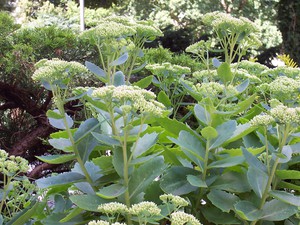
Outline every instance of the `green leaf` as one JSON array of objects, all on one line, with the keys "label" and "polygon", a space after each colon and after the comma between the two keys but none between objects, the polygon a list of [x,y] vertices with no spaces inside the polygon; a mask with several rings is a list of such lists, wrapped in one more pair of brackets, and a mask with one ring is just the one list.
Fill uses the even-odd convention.
[{"label": "green leaf", "polygon": [[190,175],[200,176],[200,172],[190,168],[177,166],[179,167],[173,167],[168,170],[165,175],[161,178],[161,182],[160,185],[162,189],[165,193],[170,193],[174,195],[180,195],[187,194],[199,188],[196,187],[191,185],[187,180],[187,176]]},{"label": "green leaf", "polygon": [[212,63],[214,67],[218,68],[221,64],[220,60],[214,57],[212,60]]},{"label": "green leaf", "polygon": [[32,216],[37,213],[36,210],[41,204],[45,204],[43,203],[34,201],[31,205],[31,206],[24,209],[18,213],[12,218],[10,220],[6,225],[24,225],[24,223],[28,221]]},{"label": "green leaf", "polygon": [[134,171],[131,176],[128,189],[129,191],[131,200],[134,202],[136,197],[143,192],[145,192],[146,188],[158,177],[163,173],[167,166],[164,162],[164,158],[162,156],[158,156],[158,157],[152,159],[141,165],[138,169],[134,170]]},{"label": "green leaf", "polygon": [[89,194],[91,195],[72,195],[69,197],[72,202],[80,208],[85,210],[94,212],[98,212],[98,206],[101,204],[108,203],[109,201],[105,199],[98,197],[100,196]]},{"label": "green leaf", "polygon": [[142,137],[137,140],[133,145],[131,148],[131,151],[133,155],[133,159],[135,159],[142,155],[143,154],[151,148],[156,142],[158,138],[158,134],[155,132],[154,132],[150,134],[147,133]]},{"label": "green leaf", "polygon": [[296,170],[276,170],[276,176],[281,179],[300,179],[300,171]]},{"label": "green leaf", "polygon": [[107,81],[107,76],[104,70],[99,67],[93,63],[87,61],[86,60],[85,65],[89,71],[90,71],[94,74],[102,81],[105,83],[107,83],[108,79]]},{"label": "green leaf", "polygon": [[76,207],[72,209],[68,215],[59,221],[60,223],[64,223],[67,222],[77,216],[80,215],[83,210],[84,209],[78,208],[80,207]]},{"label": "green leaf", "polygon": [[264,172],[256,168],[256,167],[251,166],[248,168],[247,175],[248,181],[253,190],[258,197],[262,198],[263,193],[265,192],[265,188],[267,187],[268,178],[269,178],[267,174]]},{"label": "green leaf", "polygon": [[235,107],[234,113],[235,115],[239,113],[241,113],[247,110],[251,105],[254,101],[256,97],[255,93],[254,95],[249,96],[244,100],[238,103]]},{"label": "green leaf", "polygon": [[283,191],[274,190],[269,192],[269,195],[279,200],[288,204],[293,205],[299,207],[300,207],[300,197],[298,196],[296,196],[291,193],[290,193]]},{"label": "green leaf", "polygon": [[117,139],[115,139],[110,137],[106,134],[101,134],[93,132],[92,131],[92,135],[99,141],[104,144],[111,146],[115,145],[116,146],[121,146],[120,140],[119,142]]},{"label": "green leaf", "polygon": [[109,64],[111,66],[117,66],[125,63],[127,60],[129,56],[127,52],[122,55],[120,57]]},{"label": "green leaf", "polygon": [[196,104],[194,108],[194,113],[197,119],[201,122],[206,125],[210,124],[211,120],[211,117],[209,112],[202,106],[198,104]]},{"label": "green leaf", "polygon": [[178,139],[173,138],[169,137],[170,140],[179,146],[180,146],[185,155],[192,161],[198,165],[199,167],[203,169],[202,163],[203,159],[205,156],[205,150],[202,144],[197,137],[193,135],[186,131],[181,131],[179,135]]},{"label": "green leaf", "polygon": [[252,126],[248,123],[244,124],[240,124],[237,126],[236,127],[231,137],[227,139],[224,143],[224,145],[226,145],[233,142],[238,140],[242,138],[256,129],[256,128]]},{"label": "green leaf", "polygon": [[240,93],[241,93],[246,90],[249,85],[250,81],[251,80],[247,79],[245,80],[240,84],[236,87],[236,90]]},{"label": "green leaf", "polygon": [[291,147],[289,146],[283,146],[282,152],[280,153],[275,153],[277,152],[272,153],[273,160],[274,159],[279,158],[279,163],[285,163],[289,162],[292,156],[292,154],[293,152]]},{"label": "green leaf", "polygon": [[50,164],[60,164],[71,161],[72,160],[76,159],[76,158],[75,154],[63,154],[59,155],[53,155],[41,156],[37,156],[35,157],[42,161]]},{"label": "green leaf", "polygon": [[278,184],[279,189],[280,188],[285,188],[297,191],[300,191],[300,186],[290,183],[282,181]]},{"label": "green leaf", "polygon": [[49,139],[48,141],[50,145],[59,150],[61,150],[65,152],[73,152],[72,144],[70,140],[71,139],[65,138],[57,138],[53,139]]},{"label": "green leaf", "polygon": [[242,156],[237,156],[233,157],[230,157],[223,159],[215,161],[208,165],[209,170],[211,168],[223,168],[230,167],[241,164],[244,162],[245,158]]},{"label": "green leaf", "polygon": [[119,176],[123,178],[124,176],[123,171],[124,173],[124,163],[122,149],[119,147],[117,147],[114,152],[112,162],[115,170],[118,174]]},{"label": "green leaf", "polygon": [[100,132],[100,125],[101,125],[97,119],[93,118],[90,118],[81,123],[74,135],[74,139],[78,149],[80,157],[84,163],[88,160],[91,153],[94,149],[97,146],[98,142],[92,134],[92,132]]},{"label": "green leaf", "polygon": [[202,206],[201,211],[206,219],[211,222],[215,224],[224,224],[232,225],[236,224],[240,225],[241,223],[242,222],[238,219],[236,217],[233,212],[227,213],[223,212],[219,209],[216,207],[203,207]]},{"label": "green leaf", "polygon": [[187,180],[192,186],[199,187],[203,187],[207,188],[207,186],[206,182],[202,180],[200,176],[188,175],[187,176]]},{"label": "green leaf", "polygon": [[216,190],[214,189],[210,191],[210,192],[207,196],[208,198],[212,203],[214,205],[220,209],[224,212],[229,212],[229,211],[234,209],[234,204],[239,201],[239,197],[230,193],[220,190]]},{"label": "green leaf", "polygon": [[112,161],[112,156],[102,155],[104,156],[102,156],[95,158],[92,159],[93,163],[99,167],[103,172],[104,170],[104,172],[113,168]]},{"label": "green leaf", "polygon": [[201,130],[201,134],[206,140],[210,140],[216,138],[218,135],[218,133],[216,129],[210,126],[208,126],[206,127]]},{"label": "green leaf", "polygon": [[156,118],[156,122],[157,122],[168,131],[177,136],[178,136],[181,131],[183,130],[188,132],[192,134],[194,134],[194,131],[187,125],[183,123],[178,121],[175,119],[171,119],[167,117],[163,117],[165,118]]},{"label": "green leaf", "polygon": [[[60,119],[48,118],[50,124],[55,128],[65,130],[66,128],[66,124],[65,124],[63,119]],[[65,113],[65,115],[64,115],[66,119],[67,126],[70,128],[74,125],[74,121],[73,120],[70,116]],[[56,110],[52,110],[57,113],[59,112],[59,111],[55,109]]]},{"label": "green leaf", "polygon": [[263,206],[263,216],[261,219],[269,221],[280,221],[288,218],[298,212],[298,207],[285,203],[276,199],[274,199],[264,204],[266,205]]},{"label": "green leaf", "polygon": [[153,78],[153,75],[149,75],[151,76],[148,76],[132,84],[132,85],[137,86],[143,89],[148,87],[151,83]]},{"label": "green leaf", "polygon": [[50,118],[57,119],[61,119],[65,117],[58,112],[60,111],[54,110],[56,111],[50,110],[48,110],[46,114],[47,117]]},{"label": "green leaf", "polygon": [[113,75],[114,77],[114,86],[118,86],[125,85],[125,76],[122,71],[118,71]]},{"label": "green leaf", "polygon": [[230,120],[220,125],[216,128],[218,135],[217,137],[210,141],[211,145],[209,147],[210,151],[212,149],[214,149],[220,146],[228,140],[233,134],[236,129],[237,123],[236,125],[236,121],[232,120]]},{"label": "green leaf", "polygon": [[97,192],[95,193],[99,196],[105,199],[113,199],[121,195],[125,192],[127,188],[124,186],[120,184],[113,184],[102,188]]},{"label": "green leaf", "polygon": [[242,173],[232,172],[227,172],[225,173],[224,173],[220,176],[211,184],[210,188],[218,189],[223,190],[230,192],[235,192],[240,193],[247,192],[251,190],[251,188],[248,182],[246,175]]},{"label": "green leaf", "polygon": [[172,106],[172,102],[171,101],[167,95],[163,90],[161,90],[158,95],[157,97],[158,101],[165,105],[166,107],[170,107]]},{"label": "green leaf", "polygon": [[77,215],[68,221],[63,223],[58,222],[64,218],[68,215],[64,212],[56,212],[58,213],[53,213],[49,214],[46,218],[42,219],[41,222],[42,224],[53,225],[59,225],[57,224],[66,225],[83,224],[84,220],[83,216],[81,214]]},{"label": "green leaf", "polygon": [[85,176],[82,175],[82,174],[74,172],[64,172],[66,173],[57,174],[59,175],[43,178],[37,180],[36,183],[39,188],[46,188],[58,186],[72,183],[85,181]]},{"label": "green leaf", "polygon": [[258,209],[252,202],[248,201],[238,201],[234,206],[237,214],[243,219],[249,221],[254,221],[258,220],[262,217],[263,213],[263,211]]},{"label": "green leaf", "polygon": [[217,69],[217,73],[219,77],[220,77],[224,84],[225,84],[232,81],[233,77],[233,75],[231,71],[230,66],[227,62],[223,62]]},{"label": "green leaf", "polygon": [[257,169],[267,174],[267,169],[265,165],[254,156],[250,153],[249,154],[248,150],[243,147],[242,146],[242,150],[246,160],[251,167],[252,165],[252,167]]}]

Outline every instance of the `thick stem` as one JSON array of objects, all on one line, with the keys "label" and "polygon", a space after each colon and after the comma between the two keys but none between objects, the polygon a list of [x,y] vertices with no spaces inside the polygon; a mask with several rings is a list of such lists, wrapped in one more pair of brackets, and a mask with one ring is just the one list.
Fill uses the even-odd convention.
[{"label": "thick stem", "polygon": [[[265,188],[260,204],[259,209],[262,209],[266,201],[269,196],[269,190],[271,189],[271,185],[275,175],[275,173],[279,163],[279,158],[277,157],[274,163]],[[289,131],[290,126],[287,124],[283,132],[283,135],[279,142],[279,150],[278,148],[279,153],[281,153],[284,145],[285,145],[288,137]],[[252,221],[250,225],[255,225],[258,221],[257,219],[256,221]],[[280,131],[278,131],[278,135],[280,138]]]}]

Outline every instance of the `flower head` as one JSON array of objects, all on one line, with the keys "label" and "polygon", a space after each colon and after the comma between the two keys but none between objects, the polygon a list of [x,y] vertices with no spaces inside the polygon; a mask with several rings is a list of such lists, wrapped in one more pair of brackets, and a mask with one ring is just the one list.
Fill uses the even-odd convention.
[{"label": "flower head", "polygon": [[77,62],[71,61],[73,62],[67,62],[63,60],[58,59],[54,59],[50,60],[43,59],[36,63],[35,67],[37,68],[37,69],[32,76],[32,79],[38,81],[46,81],[50,83],[57,81],[63,80],[70,77],[72,75],[83,73],[87,73],[88,71],[85,66]]},{"label": "flower head", "polygon": [[2,173],[9,176],[21,173],[26,173],[28,170],[29,169],[28,162],[27,160],[19,156],[9,156],[4,150],[0,150],[0,173]]},{"label": "flower head", "polygon": [[127,212],[128,210],[127,206],[121,203],[116,202],[112,202],[110,203],[102,204],[98,206],[98,210],[103,213],[108,214],[114,215],[115,214],[123,214]]},{"label": "flower head", "polygon": [[212,41],[210,40],[206,41],[202,40],[200,41],[195,43],[191,45],[186,48],[186,52],[188,52],[192,53],[197,54],[202,51],[208,51],[212,46]]},{"label": "flower head", "polygon": [[87,224],[90,225],[110,225],[110,223],[106,221],[100,220],[96,220],[98,221],[94,220],[92,221],[91,221]]},{"label": "flower head", "polygon": [[179,65],[175,65],[167,62],[168,63],[156,64],[150,64],[146,66],[146,69],[150,70],[152,73],[158,76],[164,77],[180,75],[186,74],[191,72],[191,69],[188,67],[184,67]]},{"label": "flower head", "polygon": [[300,107],[292,108],[290,108],[282,104],[281,104],[270,110],[270,115],[275,118],[276,122],[280,123],[281,124],[299,124],[300,122]]},{"label": "flower head", "polygon": [[194,216],[181,211],[179,211],[171,214],[171,224],[174,225],[182,225],[186,224],[197,225],[201,225],[201,224]]},{"label": "flower head", "polygon": [[129,107],[125,105],[131,105],[131,111],[136,113],[143,114],[150,114],[156,116],[161,117],[165,111],[165,106],[159,102],[155,100],[156,95],[153,92],[134,86],[121,85],[116,87],[114,86],[107,86],[95,89],[92,94],[92,97],[98,98],[109,104],[114,104],[112,105],[128,111]]},{"label": "flower head", "polygon": [[153,202],[144,201],[137,204],[132,205],[130,209],[129,208],[129,213],[132,215],[140,216],[141,217],[148,217],[160,215],[161,209]]},{"label": "flower head", "polygon": [[266,127],[270,125],[275,122],[275,120],[272,116],[265,114],[261,114],[263,115],[258,115],[253,118],[250,122],[250,125],[253,126],[266,126]]},{"label": "flower head", "polygon": [[183,198],[179,196],[177,196],[170,194],[163,194],[162,196],[161,194],[159,198],[164,202],[167,203],[169,202],[178,207],[183,207],[188,206],[189,203]]}]

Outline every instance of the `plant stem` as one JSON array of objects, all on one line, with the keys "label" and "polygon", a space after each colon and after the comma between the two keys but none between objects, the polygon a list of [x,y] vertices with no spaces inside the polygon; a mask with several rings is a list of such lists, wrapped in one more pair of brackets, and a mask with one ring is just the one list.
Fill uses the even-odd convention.
[{"label": "plant stem", "polygon": [[[259,209],[262,209],[268,197],[269,190],[271,187],[272,182],[274,178],[277,167],[279,163],[279,157],[277,157],[274,163],[270,174],[268,178],[267,184],[264,191],[260,204]],[[284,145],[285,145],[286,142],[288,137],[290,125],[288,124],[287,124],[283,132],[283,135],[280,141],[279,142],[279,146],[278,150],[280,154],[281,153]],[[252,221],[250,225],[254,225],[256,224],[258,220],[254,221]],[[280,137],[280,131],[278,131],[278,136]]]}]

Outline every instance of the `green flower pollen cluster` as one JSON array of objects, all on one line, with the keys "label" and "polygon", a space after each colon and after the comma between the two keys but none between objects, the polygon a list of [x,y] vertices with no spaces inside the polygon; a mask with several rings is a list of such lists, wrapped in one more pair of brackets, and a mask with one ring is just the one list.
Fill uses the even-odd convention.
[{"label": "green flower pollen cluster", "polygon": [[137,113],[144,114],[151,114],[155,116],[161,117],[165,111],[165,106],[161,103],[155,100],[156,96],[153,92],[146,90],[140,88],[136,86],[132,86],[122,85],[116,87],[111,85],[109,86],[101,87],[94,90],[92,94],[92,97],[98,98],[103,101],[107,103],[125,110],[124,114],[130,110]]},{"label": "green flower pollen cluster", "polygon": [[153,202],[144,201],[136,204],[134,204],[129,208],[129,212],[131,215],[135,215],[141,217],[148,217],[160,215],[161,209]]},{"label": "green flower pollen cluster", "polygon": [[85,66],[75,61],[67,62],[66,61],[55,58],[51,60],[43,59],[36,63],[35,66],[37,69],[32,76],[32,79],[38,81],[46,81],[50,83],[57,81],[63,80],[70,77],[70,75],[73,75],[83,73],[88,73],[88,71]]},{"label": "green flower pollen cluster", "polygon": [[269,84],[269,89],[271,93],[278,95],[287,94],[291,94],[297,92],[298,94],[298,90],[300,87],[300,80],[295,80],[295,79],[284,76],[278,76],[274,81]]},{"label": "green flower pollen cluster", "polygon": [[26,173],[28,170],[29,169],[28,162],[27,160],[19,156],[9,156],[4,150],[0,150],[0,173],[1,173],[8,176],[13,176],[20,173]]},{"label": "green flower pollen cluster", "polygon": [[203,40],[199,41],[191,45],[186,48],[186,52],[191,52],[189,53],[197,54],[202,51],[208,51],[212,46],[212,41],[210,40],[206,41]]},{"label": "green flower pollen cluster", "polygon": [[244,17],[236,18],[230,15],[230,14],[219,12],[215,11],[217,12],[214,12],[208,13],[203,16],[203,20],[202,20],[205,25],[213,26],[215,30],[223,30],[232,33],[238,33],[245,32],[246,36],[253,33],[257,33],[259,30],[257,26],[251,21],[248,19]]},{"label": "green flower pollen cluster", "polygon": [[266,126],[270,125],[275,122],[281,124],[292,124],[299,125],[300,123],[300,107],[291,108],[286,106],[282,104],[280,104],[270,110],[269,114],[264,114],[255,116],[249,123],[253,126]]},{"label": "green flower pollen cluster", "polygon": [[110,203],[102,204],[98,206],[98,210],[103,213],[112,215],[117,214],[123,214],[128,212],[127,206],[121,203],[116,202],[112,202]]},{"label": "green flower pollen cluster", "polygon": [[194,216],[181,211],[179,211],[171,214],[171,224],[174,225],[182,225],[186,224],[195,225],[201,225],[201,224]]},{"label": "green flower pollen cluster", "polygon": [[[87,224],[90,225],[110,225],[110,223],[106,221],[100,220],[97,221],[95,220],[91,221]],[[124,223],[114,222],[116,223],[112,223],[111,225],[127,225]]]},{"label": "green flower pollen cluster", "polygon": [[261,114],[263,115],[258,115],[253,118],[250,122],[250,125],[253,126],[264,126],[266,127],[270,125],[275,122],[275,120],[272,116],[265,114]]},{"label": "green flower pollen cluster", "polygon": [[286,106],[282,105],[278,105],[277,107],[271,109],[270,111],[270,115],[275,118],[276,121],[280,124],[300,124],[300,107],[290,108]]},{"label": "green flower pollen cluster", "polygon": [[171,202],[169,203],[171,203],[177,207],[184,207],[189,205],[189,204],[186,200],[179,196],[177,196],[170,194],[162,194],[164,195],[160,195],[160,199],[165,203]]},{"label": "green flower pollen cluster", "polygon": [[177,65],[174,65],[170,63],[166,62],[167,63],[157,64],[151,64],[146,66],[146,69],[150,70],[152,73],[160,77],[170,76],[187,74],[191,72],[190,68]]}]

